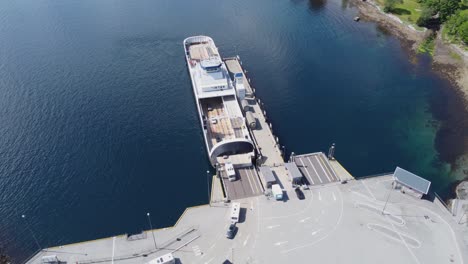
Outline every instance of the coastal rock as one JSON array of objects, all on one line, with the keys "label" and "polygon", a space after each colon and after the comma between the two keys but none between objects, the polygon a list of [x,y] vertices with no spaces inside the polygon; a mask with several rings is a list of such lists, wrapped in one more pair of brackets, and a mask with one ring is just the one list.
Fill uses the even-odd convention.
[{"label": "coastal rock", "polygon": [[457,199],[464,200],[468,200],[468,180],[465,180],[458,184],[455,191],[457,196]]}]

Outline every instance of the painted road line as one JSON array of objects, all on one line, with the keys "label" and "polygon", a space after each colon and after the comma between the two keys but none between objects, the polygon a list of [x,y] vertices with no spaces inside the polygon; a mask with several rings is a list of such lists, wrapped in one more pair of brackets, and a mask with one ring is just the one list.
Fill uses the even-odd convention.
[{"label": "painted road line", "polygon": [[310,234],[313,235],[313,236],[319,233],[322,229],[319,229],[315,231]]},{"label": "painted road line", "polygon": [[249,173],[245,171],[245,174],[244,174],[248,181],[251,189],[252,190],[252,194],[256,192],[255,191],[253,188],[251,180],[248,174]]},{"label": "painted road line", "polygon": [[288,243],[288,241],[279,241],[281,242],[277,242],[273,245],[277,246],[281,246],[280,245]]},{"label": "painted road line", "polygon": [[318,199],[321,201],[322,200],[321,193],[322,192],[318,191]]},{"label": "painted road line", "polygon": [[[333,167],[328,161],[327,163],[329,168],[336,181],[339,181],[340,180]],[[322,153],[322,157],[325,161],[326,159],[326,158]]]},{"label": "painted road line", "polygon": [[302,219],[298,222],[303,223],[311,218],[312,217],[308,217],[303,219]]},{"label": "painted road line", "polygon": [[373,200],[377,200],[373,194],[365,183],[365,181],[361,181],[364,186],[371,196],[372,196]]},{"label": "painted road line", "polygon": [[336,201],[336,197],[334,192],[332,192],[333,200]]},{"label": "painted road line", "polygon": [[314,157],[318,163],[320,167],[324,173],[327,178],[330,183],[331,181],[331,180],[328,174],[323,167],[320,160],[319,160],[317,156],[314,156]]},{"label": "painted road line", "polygon": [[313,164],[309,158],[308,156],[307,159],[311,165],[311,166],[315,172],[320,181],[320,183],[324,183],[323,182],[320,176],[315,168]]},{"label": "painted road line", "polygon": [[300,158],[299,159],[299,160],[301,163],[305,171],[312,183],[313,184],[315,184],[312,178],[305,165],[304,164],[303,160]]},{"label": "painted road line", "polygon": [[111,260],[112,264],[114,263],[115,246],[115,243],[116,237],[113,237],[113,241],[112,252],[112,262]]},{"label": "painted road line", "polygon": [[250,235],[251,234],[249,234],[243,243],[243,247],[244,245],[245,247],[248,242]]},{"label": "painted road line", "polygon": [[205,264],[207,264],[211,263],[212,260],[213,262],[214,258],[211,258],[211,259],[205,262]]},{"label": "painted road line", "polygon": [[328,165],[327,167],[326,161],[325,161],[323,156],[322,155],[318,155],[320,156],[318,157],[321,163],[323,164],[325,168],[328,173],[328,175],[332,178],[328,178],[332,180],[330,181],[334,181],[338,179],[335,179],[334,175],[331,171],[331,170]]},{"label": "painted road line", "polygon": [[269,225],[271,226],[267,226],[266,228],[271,229],[281,226],[279,225]]},{"label": "painted road line", "polygon": [[249,169],[250,174],[254,182],[256,190],[257,190],[257,193],[261,193],[261,188],[259,184],[260,184],[257,176],[256,178],[253,171],[253,169]]}]

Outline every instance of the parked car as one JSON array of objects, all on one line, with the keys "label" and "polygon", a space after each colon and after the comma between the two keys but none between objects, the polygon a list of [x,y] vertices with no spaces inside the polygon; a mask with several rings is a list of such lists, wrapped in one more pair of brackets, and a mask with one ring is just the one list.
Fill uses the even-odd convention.
[{"label": "parked car", "polygon": [[305,198],[305,196],[301,189],[298,187],[296,189],[295,187],[295,192],[299,200],[304,200]]},{"label": "parked car", "polygon": [[226,236],[229,239],[233,239],[235,237],[237,230],[237,226],[234,224],[230,224],[227,231]]}]

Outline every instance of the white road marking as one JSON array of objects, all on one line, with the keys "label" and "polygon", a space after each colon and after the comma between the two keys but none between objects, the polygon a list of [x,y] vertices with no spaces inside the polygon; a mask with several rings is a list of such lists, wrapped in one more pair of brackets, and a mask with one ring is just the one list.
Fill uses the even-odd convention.
[{"label": "white road marking", "polygon": [[314,157],[316,158],[318,163],[322,169],[325,174],[325,176],[327,176],[328,181],[330,182],[333,180],[331,180],[329,175],[328,177],[328,174],[325,170],[322,165],[322,159],[321,159],[316,156]]},{"label": "white road marking", "polygon": [[303,223],[311,218],[312,217],[306,217],[308,218],[301,219],[299,222]]},{"label": "white road marking", "polygon": [[281,242],[277,242],[273,245],[278,246],[279,246],[283,244],[288,243],[288,241],[279,241]]},{"label": "white road marking", "polygon": [[322,170],[325,174],[329,182],[331,182],[331,180],[327,173],[323,167],[320,160],[316,157],[318,156],[314,156]]},{"label": "white road marking", "polygon": [[255,187],[256,193],[257,193],[261,192],[259,190],[258,184],[257,186],[257,181],[251,169],[249,169],[251,168],[247,169],[247,171],[250,177],[252,177],[252,181],[253,181]]},{"label": "white road marking", "polygon": [[216,244],[214,244],[210,246],[208,250],[210,250],[215,247]]},{"label": "white road marking", "polygon": [[320,155],[320,159],[324,164],[327,171],[329,172],[332,179],[337,181],[338,179],[335,174],[332,167],[331,168],[331,163],[330,165],[329,163],[330,167],[326,166],[326,158],[322,155]]},{"label": "white road marking", "polygon": [[270,225],[272,226],[267,226],[268,229],[272,229],[273,228],[281,226],[279,225]]},{"label": "white road marking", "polygon": [[[315,184],[312,178],[307,169],[305,169],[306,173],[309,177],[309,178],[312,182],[312,184]],[[299,160],[304,168],[305,168],[305,166],[302,160],[302,159],[299,158]]]},{"label": "white road marking", "polygon": [[315,168],[313,164],[309,158],[308,156],[307,159],[311,165],[311,166],[315,172],[317,176],[320,181],[320,183],[324,183],[323,182],[320,176]]},{"label": "white road marking", "polygon": [[243,243],[243,247],[244,245],[245,247],[248,242],[250,235],[251,234],[249,234]]},{"label": "white road marking", "polygon": [[373,194],[365,183],[365,181],[361,181],[364,186],[371,196],[372,196],[373,200],[377,200]]},{"label": "white road marking", "polygon": [[195,256],[200,256],[202,253],[200,248],[198,247],[200,246],[192,246],[192,248],[194,252]]},{"label": "white road marking", "polygon": [[205,262],[205,264],[209,264],[210,262],[214,260],[214,258],[211,258],[211,259]]},{"label": "white road marking", "polygon": [[336,197],[334,192],[332,192],[333,200],[336,201]]},{"label": "white road marking", "polygon": [[315,231],[310,234],[315,235],[321,231],[323,229],[319,229]]},{"label": "white road marking", "polygon": [[406,240],[402,237],[401,233],[397,231],[394,225],[387,219],[387,221],[392,227],[393,231],[397,233],[400,239],[403,243],[409,252],[416,262],[416,263],[420,264],[420,262],[414,253],[410,248],[406,242]]},{"label": "white road marking", "polygon": [[341,194],[339,191],[341,204],[340,214],[336,224],[333,227],[328,233],[319,239],[311,243],[306,244],[302,245],[296,247],[281,251],[282,254],[286,254],[296,250],[314,245],[329,237],[332,233],[333,234],[341,223],[343,215],[344,207],[344,203],[343,198]]},{"label": "white road marking", "polygon": [[249,183],[250,187],[252,191],[252,193],[255,193],[255,189],[254,191],[253,186],[251,180],[249,176],[249,173],[247,172],[245,172],[245,176],[246,176]]},{"label": "white road marking", "polygon": [[112,252],[112,264],[114,263],[114,259],[115,249],[115,243],[116,237],[113,237],[113,241]]},{"label": "white road marking", "polygon": [[321,201],[322,200],[321,193],[319,190],[318,195],[318,199]]}]

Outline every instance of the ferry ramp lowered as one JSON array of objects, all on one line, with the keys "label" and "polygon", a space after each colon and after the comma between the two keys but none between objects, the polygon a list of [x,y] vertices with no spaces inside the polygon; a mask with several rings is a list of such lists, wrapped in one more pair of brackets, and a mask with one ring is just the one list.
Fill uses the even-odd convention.
[{"label": "ferry ramp lowered", "polygon": [[264,191],[263,187],[259,179],[258,173],[253,166],[245,167],[235,168],[237,179],[230,182],[224,169],[219,172],[226,194],[227,198],[230,200],[234,200],[246,198],[255,196],[262,195]]}]

